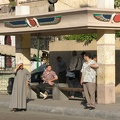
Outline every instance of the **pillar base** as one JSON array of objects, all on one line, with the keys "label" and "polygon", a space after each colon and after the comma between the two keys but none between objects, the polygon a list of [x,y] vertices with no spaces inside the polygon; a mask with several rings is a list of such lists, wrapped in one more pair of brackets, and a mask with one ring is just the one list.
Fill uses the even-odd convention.
[{"label": "pillar base", "polygon": [[115,101],[115,85],[98,85],[97,88],[97,100],[98,104],[106,104],[115,103],[116,99]]}]

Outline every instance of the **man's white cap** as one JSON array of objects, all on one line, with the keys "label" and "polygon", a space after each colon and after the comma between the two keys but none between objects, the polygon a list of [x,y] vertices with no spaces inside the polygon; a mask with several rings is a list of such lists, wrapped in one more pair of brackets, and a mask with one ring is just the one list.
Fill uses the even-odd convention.
[{"label": "man's white cap", "polygon": [[20,61],[18,61],[18,64],[22,64],[23,63],[20,59]]}]

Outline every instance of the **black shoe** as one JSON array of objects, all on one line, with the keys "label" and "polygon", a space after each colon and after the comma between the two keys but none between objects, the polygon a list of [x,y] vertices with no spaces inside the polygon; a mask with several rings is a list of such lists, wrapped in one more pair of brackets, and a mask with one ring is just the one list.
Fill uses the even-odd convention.
[{"label": "black shoe", "polygon": [[89,106],[85,106],[84,109],[90,109],[90,107]]},{"label": "black shoe", "polygon": [[90,107],[89,110],[94,110],[96,108],[94,107]]},{"label": "black shoe", "polygon": [[18,111],[26,111],[26,109],[21,109]]}]

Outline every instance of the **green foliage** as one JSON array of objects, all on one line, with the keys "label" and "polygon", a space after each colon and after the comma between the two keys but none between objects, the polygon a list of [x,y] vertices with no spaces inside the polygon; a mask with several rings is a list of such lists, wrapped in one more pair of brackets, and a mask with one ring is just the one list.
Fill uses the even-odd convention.
[{"label": "green foliage", "polygon": [[64,39],[67,40],[77,40],[79,43],[79,41],[82,42],[87,41],[91,41],[97,39],[97,34],[80,34],[78,35],[68,35],[64,36]]},{"label": "green foliage", "polygon": [[114,3],[114,7],[116,8],[120,8],[120,0],[115,0]]},{"label": "green foliage", "polygon": [[90,41],[97,40],[97,34],[93,33],[95,34],[86,34],[72,35],[68,35],[64,36],[64,39],[67,40],[76,40],[78,42],[84,42],[84,45],[88,45],[90,43],[92,42]]},{"label": "green foliage", "polygon": [[[86,34],[72,35],[67,35],[62,37],[66,40],[75,40],[79,42],[85,42],[85,45],[88,45],[90,43],[92,42],[90,41],[97,40],[97,34],[93,33],[95,34]],[[118,31],[115,33],[115,37],[120,37],[120,31]]]},{"label": "green foliage", "polygon": [[16,5],[16,1],[14,0],[8,0],[10,1],[9,5],[9,9],[11,7],[15,7]]},{"label": "green foliage", "polygon": [[116,37],[120,37],[120,31],[117,31],[115,35]]}]

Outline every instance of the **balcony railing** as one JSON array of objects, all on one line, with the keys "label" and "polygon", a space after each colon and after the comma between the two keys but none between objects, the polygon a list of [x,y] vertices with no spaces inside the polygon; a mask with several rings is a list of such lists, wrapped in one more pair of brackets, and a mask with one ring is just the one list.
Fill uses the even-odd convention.
[{"label": "balcony railing", "polygon": [[15,16],[14,12],[10,12],[10,10],[8,6],[8,4],[3,4],[1,5],[0,6],[0,18],[8,17],[11,16]]},{"label": "balcony railing", "polygon": [[[44,13],[48,12],[48,6],[49,6],[48,2],[47,2],[44,0],[33,0],[35,1],[31,0],[33,1],[23,2],[19,5],[23,6],[21,5],[30,6],[30,14],[33,15],[37,14]],[[9,9],[8,4],[2,4],[4,5],[0,5],[0,18],[4,18],[12,16],[15,16],[15,11],[14,10],[10,10],[10,7]]]}]

